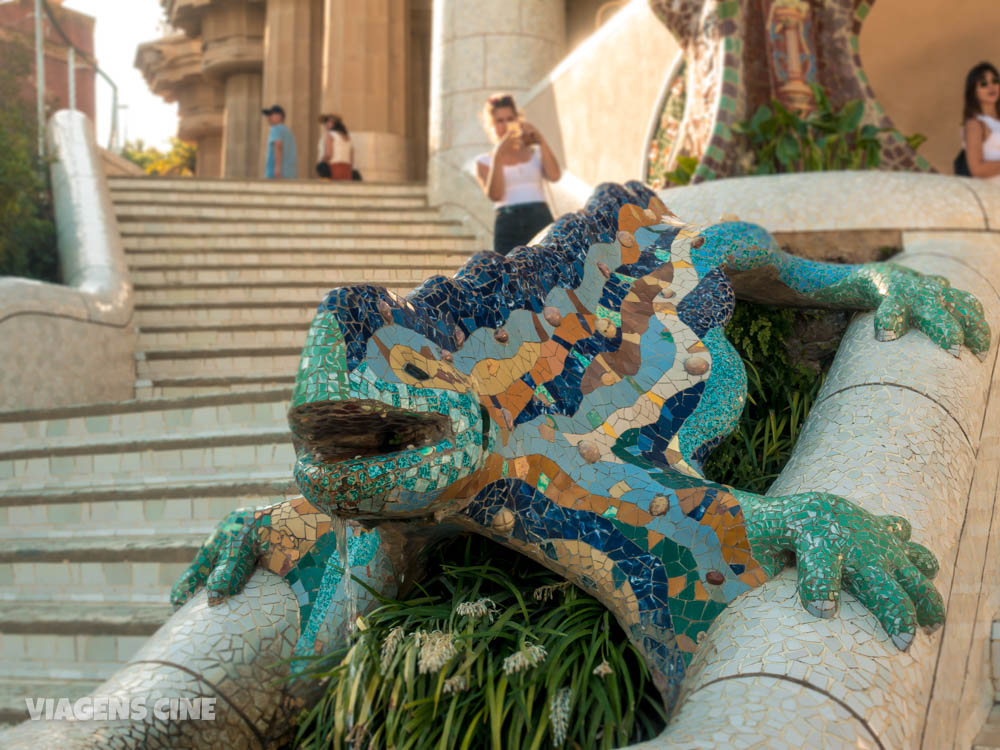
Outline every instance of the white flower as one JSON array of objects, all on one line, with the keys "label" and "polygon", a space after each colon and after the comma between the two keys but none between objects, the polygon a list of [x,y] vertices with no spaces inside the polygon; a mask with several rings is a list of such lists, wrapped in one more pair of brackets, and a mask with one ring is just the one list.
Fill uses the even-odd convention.
[{"label": "white flower", "polygon": [[442,687],[442,692],[445,694],[449,694],[466,691],[468,687],[467,679],[465,675],[457,675],[445,680]]},{"label": "white flower", "polygon": [[550,720],[552,728],[554,747],[561,747],[565,742],[569,723],[570,705],[573,691],[569,688],[561,688],[552,698],[550,702]]},{"label": "white flower", "polygon": [[420,649],[418,657],[418,674],[428,674],[437,672],[457,653],[454,643],[453,637],[449,634],[436,631],[429,633],[422,631],[417,631],[414,635],[415,640]]},{"label": "white flower", "polygon": [[563,591],[573,584],[568,581],[561,582],[563,583],[543,586],[536,588],[533,593],[533,596],[536,601],[549,601],[557,591]]},{"label": "white flower", "polygon": [[504,659],[503,668],[505,674],[511,674],[531,668],[542,662],[546,657],[546,651],[544,647],[536,644],[531,644]]},{"label": "white flower", "polygon": [[456,607],[456,614],[477,619],[488,617],[491,624],[494,620],[495,614],[499,611],[495,603],[490,598],[483,598],[473,602],[463,602]]},{"label": "white flower", "polygon": [[592,674],[602,678],[612,674],[614,671],[606,660],[603,660],[599,665],[592,670]]},{"label": "white flower", "polygon": [[382,646],[380,656],[380,666],[382,674],[385,674],[394,657],[399,645],[402,641],[405,635],[402,627],[395,627],[389,633],[385,639]]}]

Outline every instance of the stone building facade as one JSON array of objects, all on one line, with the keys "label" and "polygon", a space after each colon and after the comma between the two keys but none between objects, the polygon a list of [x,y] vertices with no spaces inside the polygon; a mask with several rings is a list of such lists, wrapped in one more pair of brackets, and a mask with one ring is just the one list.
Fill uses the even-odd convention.
[{"label": "stone building facade", "polygon": [[[69,107],[69,74],[68,45],[48,15],[43,15],[43,35],[45,54],[45,92],[47,109],[51,112]],[[34,0],[11,0],[0,4],[0,42],[13,42],[24,49],[25,54],[34,56]],[[48,0],[56,23],[72,44],[89,59],[94,59],[94,18],[83,13],[61,7],[61,0]],[[76,91],[76,108],[86,114],[93,120],[95,116],[95,71],[78,56],[75,75]],[[35,98],[34,73],[31,81],[26,82],[26,93]]]},{"label": "stone building facade", "polygon": [[[486,4],[462,0],[163,0],[164,10],[176,34],[138,47],[136,61],[154,92],[179,104],[179,137],[199,144],[198,176],[255,177],[262,175],[266,126],[260,108],[280,103],[298,143],[299,176],[312,176],[320,133],[318,119],[321,112],[341,113],[354,141],[356,165],[369,181],[423,181],[428,178],[428,154],[486,142],[475,113],[483,98],[497,89],[525,93],[583,39],[625,2],[618,0],[513,0]],[[438,45],[437,69],[432,72],[432,44]]]}]

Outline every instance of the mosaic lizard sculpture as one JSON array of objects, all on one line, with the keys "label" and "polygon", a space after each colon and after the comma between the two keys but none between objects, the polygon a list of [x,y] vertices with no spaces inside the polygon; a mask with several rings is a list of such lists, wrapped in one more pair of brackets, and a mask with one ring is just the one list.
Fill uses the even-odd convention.
[{"label": "mosaic lizard sculpture", "polygon": [[[980,355],[989,349],[990,336],[979,301],[945,282],[889,263],[832,266],[782,253],[762,227],[740,222],[686,227],[642,184],[600,186],[584,211],[558,219],[539,246],[502,257],[488,252],[475,255],[453,278],[433,277],[404,299],[371,285],[336,289],[323,301],[307,335],[289,415],[297,453],[296,480],[304,498],[264,508],[236,511],[221,524],[172,593],[178,605],[204,585],[215,603],[240,590],[257,562],[287,578],[300,602],[300,654],[320,650],[352,619],[340,563],[345,554],[353,576],[391,596],[419,543],[434,534],[474,531],[522,552],[592,593],[612,611],[645,656],[669,706],[704,632],[730,601],[795,561],[802,604],[816,617],[834,617],[843,588],[873,612],[898,648],[907,649],[919,627],[936,628],[945,617],[941,597],[930,581],[938,567],[932,553],[912,540],[904,518],[874,516],[844,498],[819,492],[780,497],[758,496],[712,482],[700,470],[705,457],[736,424],[746,397],[746,372],[723,332],[737,296],[799,306],[875,310],[875,336],[889,342],[914,326],[954,354],[963,344]],[[355,519],[369,530],[352,536],[338,553],[328,514]]]}]

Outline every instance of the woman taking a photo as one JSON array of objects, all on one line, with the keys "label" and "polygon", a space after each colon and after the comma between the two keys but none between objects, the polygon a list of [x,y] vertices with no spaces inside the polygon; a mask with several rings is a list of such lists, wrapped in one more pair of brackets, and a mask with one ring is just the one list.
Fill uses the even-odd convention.
[{"label": "woman taking a photo", "polygon": [[557,181],[561,175],[560,166],[541,133],[521,117],[512,96],[508,94],[496,94],[487,101],[483,113],[484,124],[495,144],[491,152],[480,155],[477,159],[477,177],[484,192],[497,207],[494,231],[494,251],[504,255],[517,246],[526,244],[536,234],[553,220],[544,196],[542,180]]},{"label": "woman taking a photo", "polygon": [[997,107],[1000,96],[1000,75],[995,67],[989,63],[983,62],[973,68],[969,73],[966,80],[963,117],[964,125],[963,137],[968,166],[971,176],[988,179],[1000,183],[1000,120]]}]

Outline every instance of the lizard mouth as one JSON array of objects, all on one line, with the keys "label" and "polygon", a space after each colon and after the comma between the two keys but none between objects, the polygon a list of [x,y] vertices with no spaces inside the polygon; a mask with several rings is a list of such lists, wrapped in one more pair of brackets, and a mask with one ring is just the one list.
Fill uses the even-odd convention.
[{"label": "lizard mouth", "polygon": [[313,461],[329,466],[345,462],[384,461],[401,453],[416,452],[439,445],[454,437],[449,417],[441,414],[414,412],[373,400],[337,401],[309,403],[298,407],[289,412],[289,421],[295,440],[297,452],[311,454]]}]

